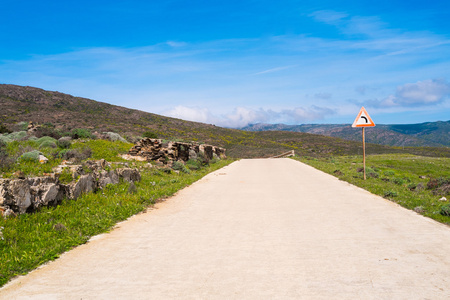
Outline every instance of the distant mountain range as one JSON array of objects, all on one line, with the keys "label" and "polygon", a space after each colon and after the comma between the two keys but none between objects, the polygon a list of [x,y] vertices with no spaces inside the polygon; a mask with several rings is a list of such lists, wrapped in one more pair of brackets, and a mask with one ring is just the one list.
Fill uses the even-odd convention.
[{"label": "distant mountain range", "polygon": [[[437,122],[429,122],[417,124],[387,125],[377,125],[374,127],[366,128],[366,142],[371,143],[393,146],[413,146],[450,147],[450,121],[439,121]],[[352,128],[350,124],[312,124],[296,125],[274,124],[260,124],[249,125],[239,129],[250,131],[285,131],[311,133],[340,138],[353,141],[361,141],[361,129]]]}]

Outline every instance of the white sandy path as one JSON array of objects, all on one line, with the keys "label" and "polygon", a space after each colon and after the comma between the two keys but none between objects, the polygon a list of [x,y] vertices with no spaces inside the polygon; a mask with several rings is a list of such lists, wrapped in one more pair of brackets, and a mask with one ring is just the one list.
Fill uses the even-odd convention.
[{"label": "white sandy path", "polygon": [[0,299],[434,299],[450,299],[450,228],[402,208],[395,204],[291,159],[263,159],[259,160],[241,160],[211,174],[144,214],[138,215],[121,224],[112,232],[101,236],[65,254],[59,259],[23,277],[16,279],[0,290]]}]

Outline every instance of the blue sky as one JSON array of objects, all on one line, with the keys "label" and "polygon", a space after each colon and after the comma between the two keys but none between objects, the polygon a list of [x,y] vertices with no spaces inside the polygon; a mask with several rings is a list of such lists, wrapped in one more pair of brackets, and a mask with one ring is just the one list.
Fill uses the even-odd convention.
[{"label": "blue sky", "polygon": [[361,106],[365,107],[376,124],[415,123],[450,119],[450,1],[300,1],[295,0],[263,1],[240,0],[218,1],[136,1],[132,0],[122,1],[38,1],[2,0],[2,16],[0,20],[0,83],[34,86],[149,112],[228,127],[239,127],[251,123],[352,123]]}]

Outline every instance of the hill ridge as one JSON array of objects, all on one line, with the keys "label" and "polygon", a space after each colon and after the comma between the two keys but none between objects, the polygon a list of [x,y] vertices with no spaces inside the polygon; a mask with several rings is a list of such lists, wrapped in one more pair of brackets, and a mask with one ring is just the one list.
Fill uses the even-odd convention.
[{"label": "hill ridge", "polygon": [[[368,134],[366,137],[367,142],[391,146],[415,146],[450,147],[450,121],[445,121],[427,122],[412,124],[378,124],[372,128],[367,128]],[[250,131],[270,131],[274,130],[281,131],[286,131],[312,133],[341,138],[348,140],[360,141],[360,132],[351,127],[351,124],[311,124],[295,125],[258,123],[249,125],[239,129]]]},{"label": "hill ridge", "polygon": [[[200,142],[227,148],[227,156],[239,158],[269,157],[293,150],[299,155],[317,156],[351,154],[357,154],[361,152],[361,146],[359,142],[349,141],[338,138],[309,133],[280,131],[274,132],[267,131],[253,132],[236,129],[224,128],[209,124],[187,121],[114,105],[85,98],[77,97],[54,91],[47,91],[39,88],[5,84],[0,84],[0,122],[11,127],[18,122],[25,121],[32,121],[41,124],[50,123],[58,130],[63,132],[78,128],[86,128],[92,131],[107,132],[107,131],[119,133],[130,140],[141,137],[144,132],[149,131],[156,133],[158,138],[165,139]],[[450,156],[450,150],[434,148],[426,149],[413,148],[409,149],[398,149],[382,145],[368,144],[367,149],[368,153],[411,153],[435,156]]]}]

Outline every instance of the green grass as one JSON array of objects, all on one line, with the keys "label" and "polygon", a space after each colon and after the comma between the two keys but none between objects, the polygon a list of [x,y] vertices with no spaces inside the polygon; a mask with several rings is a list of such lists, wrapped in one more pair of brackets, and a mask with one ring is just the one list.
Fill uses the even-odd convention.
[{"label": "green grass", "polygon": [[450,178],[450,158],[428,157],[400,154],[386,154],[382,155],[369,155],[366,159],[366,169],[367,179],[363,181],[363,173],[357,171],[363,167],[361,156],[339,156],[319,158],[313,158],[304,156],[295,158],[316,168],[369,191],[375,194],[379,195],[399,204],[405,208],[418,210],[424,215],[442,223],[450,225],[450,217],[441,214],[441,208],[449,202],[438,201],[443,195],[434,195],[430,189],[427,189],[427,184],[431,178]]},{"label": "green grass", "polygon": [[179,190],[191,184],[210,172],[226,165],[232,161],[221,161],[214,164],[188,174],[182,172],[178,174],[174,172],[168,173],[153,168],[141,170],[142,181],[135,183],[138,192],[128,193],[129,184],[110,185],[102,191],[84,195],[76,200],[65,200],[60,206],[44,208],[33,214],[22,214],[15,218],[0,219],[0,226],[2,234],[0,238],[0,287],[16,275],[25,274],[40,265],[56,258],[62,253],[88,241],[90,237],[110,230],[116,223],[144,210],[158,200],[172,195]]}]

